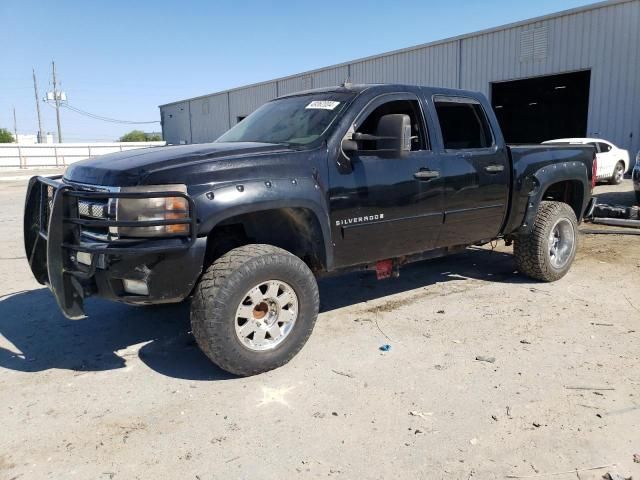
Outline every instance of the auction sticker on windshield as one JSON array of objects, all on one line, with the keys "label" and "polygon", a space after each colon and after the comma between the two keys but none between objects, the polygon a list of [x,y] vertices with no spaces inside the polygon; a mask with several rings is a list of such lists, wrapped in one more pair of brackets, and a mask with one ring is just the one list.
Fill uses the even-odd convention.
[{"label": "auction sticker on windshield", "polygon": [[317,109],[332,110],[336,108],[341,102],[335,101],[321,100],[317,100],[309,103],[305,108],[308,109]]}]

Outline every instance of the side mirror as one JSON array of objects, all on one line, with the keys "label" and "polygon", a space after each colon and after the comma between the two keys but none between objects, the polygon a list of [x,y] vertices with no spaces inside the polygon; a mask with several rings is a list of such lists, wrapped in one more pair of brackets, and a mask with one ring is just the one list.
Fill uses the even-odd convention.
[{"label": "side mirror", "polygon": [[356,141],[356,140],[345,138],[342,142],[342,150],[347,154],[354,152],[358,150],[358,145]]},{"label": "side mirror", "polygon": [[411,150],[411,121],[409,115],[401,114],[388,114],[381,117],[378,123],[376,132],[377,142],[377,150],[392,152],[403,153]]},{"label": "side mirror", "polygon": [[356,141],[351,139],[351,135],[349,133],[342,141],[340,150],[337,161],[338,171],[343,174],[350,174],[353,170],[353,165],[351,155],[358,150],[358,146]]}]

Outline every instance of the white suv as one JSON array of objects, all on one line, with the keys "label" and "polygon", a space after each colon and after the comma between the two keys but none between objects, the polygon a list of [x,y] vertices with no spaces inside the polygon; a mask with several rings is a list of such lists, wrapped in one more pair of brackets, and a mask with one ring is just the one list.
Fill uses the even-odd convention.
[{"label": "white suv", "polygon": [[597,173],[596,175],[597,181],[607,181],[611,184],[620,184],[630,164],[628,151],[617,147],[610,142],[602,139],[590,138],[566,138],[546,141],[543,144],[578,144],[582,145],[589,144],[596,148],[597,166]]}]

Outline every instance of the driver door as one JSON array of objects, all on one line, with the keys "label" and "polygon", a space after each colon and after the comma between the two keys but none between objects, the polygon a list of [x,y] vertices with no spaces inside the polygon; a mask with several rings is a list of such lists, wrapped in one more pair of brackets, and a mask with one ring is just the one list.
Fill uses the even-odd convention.
[{"label": "driver door", "polygon": [[379,148],[380,142],[370,140],[358,141],[358,150],[348,153],[353,170],[344,174],[333,170],[329,195],[332,235],[334,242],[334,259],[337,267],[366,263],[424,251],[433,247],[443,220],[443,187],[440,175],[440,160],[431,150],[422,104],[417,96],[411,93],[381,95],[370,102],[356,119],[350,131],[375,136],[382,116],[393,114],[409,115],[411,123],[411,150],[404,152],[389,152]]}]

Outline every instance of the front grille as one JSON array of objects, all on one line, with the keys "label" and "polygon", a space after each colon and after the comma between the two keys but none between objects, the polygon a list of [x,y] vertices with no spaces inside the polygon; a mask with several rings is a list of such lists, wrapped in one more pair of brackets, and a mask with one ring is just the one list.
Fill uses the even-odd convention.
[{"label": "front grille", "polygon": [[80,217],[102,219],[108,218],[108,200],[90,200],[78,199],[78,208]]},{"label": "front grille", "polygon": [[[151,252],[158,253],[181,251],[188,248],[197,241],[197,224],[194,200],[185,193],[171,191],[163,192],[122,192],[119,187],[106,187],[73,183],[58,177],[33,177],[29,184],[25,213],[25,245],[29,244],[30,255],[45,255],[45,263],[54,260],[56,274],[65,269],[61,265],[61,253],[75,251],[96,254],[134,255]],[[180,196],[186,199],[189,205],[190,216],[185,219],[120,221],[116,219],[116,205],[120,198],[138,199],[172,197]],[[116,232],[120,228],[154,227],[171,224],[189,224],[189,236],[160,238],[138,239],[119,238]],[[37,238],[42,238],[47,244],[44,251],[36,250]],[[46,282],[46,269],[35,272],[38,278]],[[85,279],[87,272],[76,271],[71,273]],[[48,228],[53,215],[57,221]],[[47,259],[49,252],[55,252],[53,256]]]},{"label": "front grille", "polygon": [[[110,219],[115,220],[115,216],[110,214],[109,209],[109,199],[99,199],[77,198],[78,212],[80,218],[90,219],[94,220],[99,219],[109,220]],[[81,233],[92,239],[102,241],[110,241],[109,227],[81,226]],[[95,192],[101,192],[110,191],[110,189],[105,187],[97,187],[85,185],[81,185],[73,184],[78,191]]]}]

